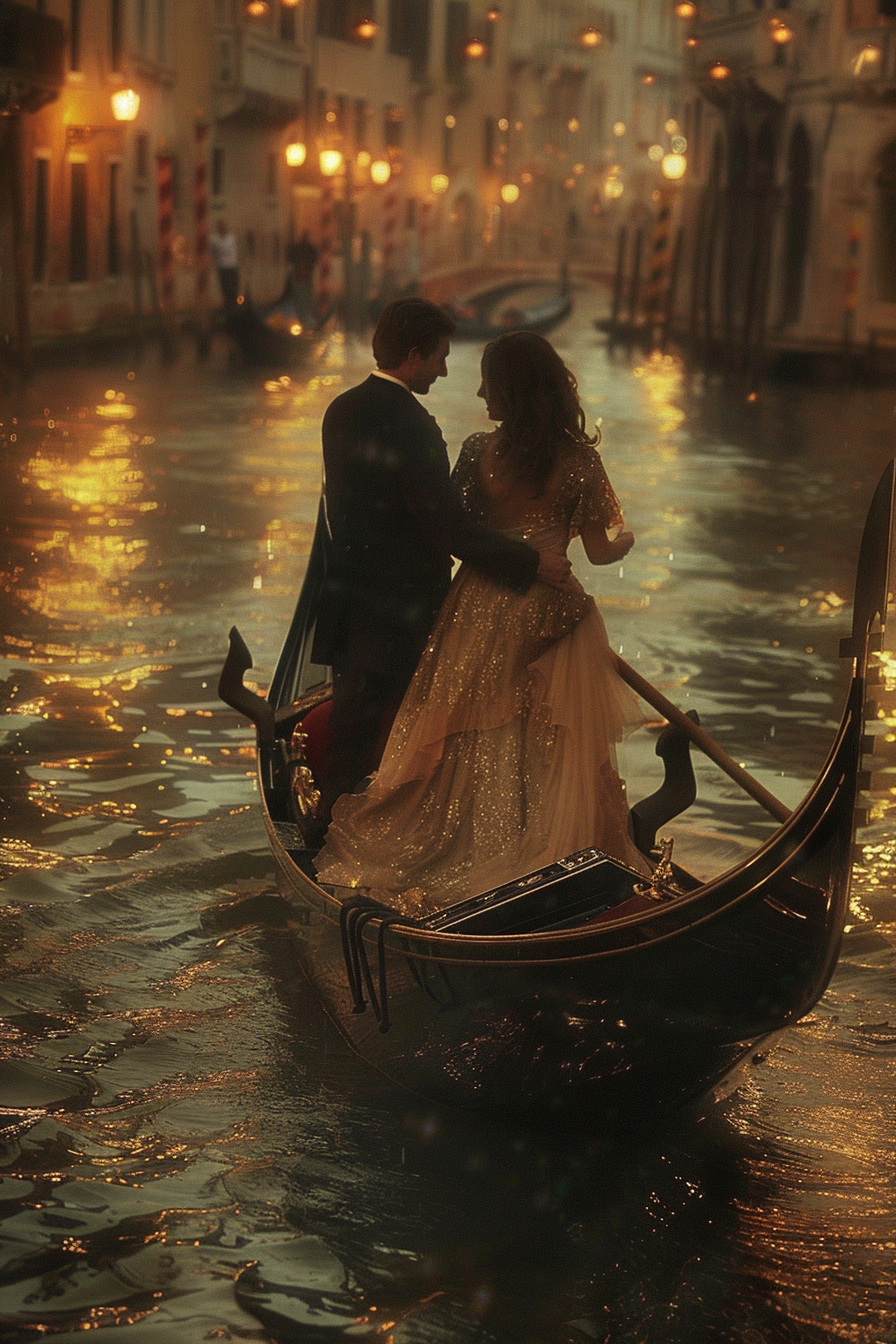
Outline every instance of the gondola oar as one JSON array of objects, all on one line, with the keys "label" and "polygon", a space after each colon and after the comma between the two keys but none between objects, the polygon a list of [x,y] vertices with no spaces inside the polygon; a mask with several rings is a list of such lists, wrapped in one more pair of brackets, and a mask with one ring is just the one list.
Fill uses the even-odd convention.
[{"label": "gondola oar", "polygon": [[778,821],[783,823],[790,817],[791,811],[724,751],[714,739],[618,655],[613,654],[619,676],[643,699],[681,729],[704,753]]}]

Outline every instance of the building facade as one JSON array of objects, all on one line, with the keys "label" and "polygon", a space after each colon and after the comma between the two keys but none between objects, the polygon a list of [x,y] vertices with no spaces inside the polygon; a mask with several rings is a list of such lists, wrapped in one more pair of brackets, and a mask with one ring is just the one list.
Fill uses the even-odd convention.
[{"label": "building facade", "polygon": [[[31,328],[37,341],[134,330],[136,325],[205,317],[221,301],[209,241],[221,220],[237,239],[240,288],[260,303],[275,297],[285,282],[290,245],[306,231],[319,250],[317,282],[321,307],[339,302],[348,316],[365,321],[370,303],[422,283],[439,298],[461,270],[471,279],[498,267],[571,264],[607,271],[618,221],[655,213],[658,173],[653,149],[667,141],[678,111],[683,26],[666,0],[507,0],[496,6],[473,0],[24,0],[6,8],[56,22],[66,39],[56,98],[21,116],[21,207],[26,223],[23,260]],[[15,339],[13,317],[0,317]]]},{"label": "building facade", "polygon": [[685,258],[676,303],[676,324],[682,332],[715,349],[729,366],[749,368],[766,360],[819,356],[862,347],[896,347],[896,101],[896,3],[892,0],[797,0],[775,7],[752,0],[703,0],[690,26],[687,114],[690,147],[688,177],[681,200]]}]

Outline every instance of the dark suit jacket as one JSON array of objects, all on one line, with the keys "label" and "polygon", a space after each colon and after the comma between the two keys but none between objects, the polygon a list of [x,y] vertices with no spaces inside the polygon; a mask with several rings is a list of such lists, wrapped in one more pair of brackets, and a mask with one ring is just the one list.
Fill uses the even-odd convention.
[{"label": "dark suit jacket", "polygon": [[371,375],[364,383],[338,396],[327,409],[322,428],[328,518],[333,542],[318,618],[312,660],[332,665],[350,645],[355,666],[361,647],[363,665],[384,671],[406,662],[412,672],[451,581],[452,556],[468,561],[517,591],[526,591],[536,577],[539,553],[525,544],[467,522],[451,479],[447,448],[438,425],[413,394],[392,381]]}]

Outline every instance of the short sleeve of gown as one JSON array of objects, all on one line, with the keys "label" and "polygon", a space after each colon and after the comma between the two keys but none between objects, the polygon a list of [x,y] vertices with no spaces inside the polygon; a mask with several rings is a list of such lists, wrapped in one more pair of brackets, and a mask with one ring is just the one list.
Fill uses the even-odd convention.
[{"label": "short sleeve of gown", "polygon": [[465,517],[470,521],[478,523],[483,521],[485,516],[485,503],[478,480],[477,467],[483,444],[488,435],[484,433],[477,433],[470,436],[464,441],[452,473],[452,481],[460,496]]},{"label": "short sleeve of gown", "polygon": [[597,524],[607,529],[624,526],[624,518],[619,501],[609,480],[598,452],[589,450],[587,458],[582,462],[579,497],[571,517],[570,534],[577,535],[585,525]]}]

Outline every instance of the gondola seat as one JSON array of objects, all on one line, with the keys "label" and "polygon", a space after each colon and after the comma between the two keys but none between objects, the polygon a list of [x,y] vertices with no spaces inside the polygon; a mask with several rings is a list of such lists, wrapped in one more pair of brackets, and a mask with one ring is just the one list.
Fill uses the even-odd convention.
[{"label": "gondola seat", "polygon": [[329,738],[329,727],[333,704],[332,699],[327,699],[312,708],[301,720],[301,730],[305,738],[302,749],[306,761],[316,779],[320,778]]}]

